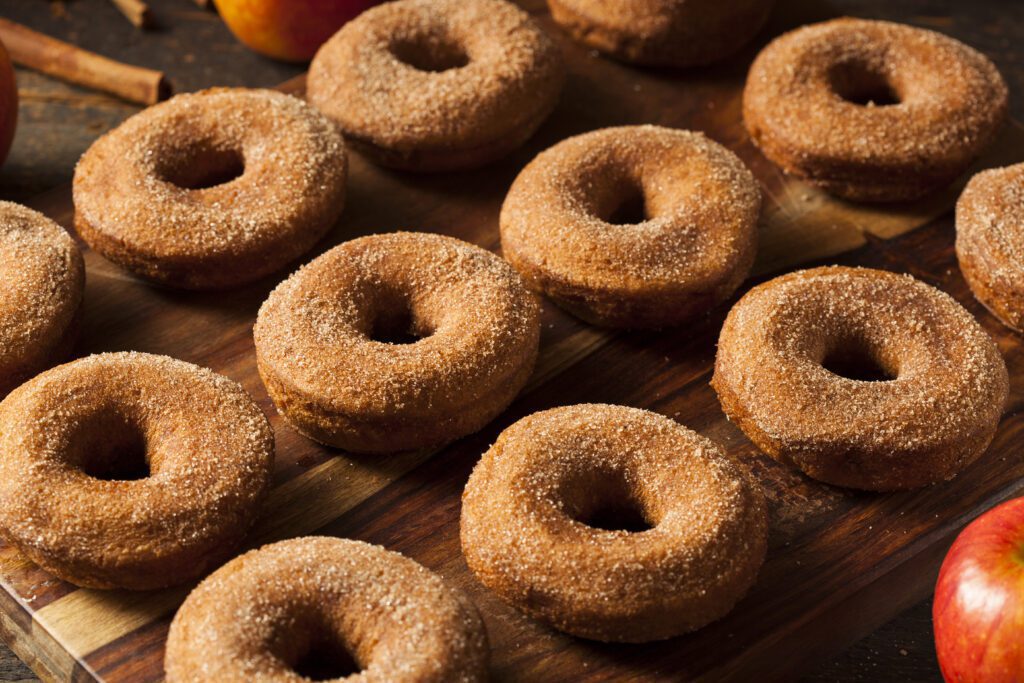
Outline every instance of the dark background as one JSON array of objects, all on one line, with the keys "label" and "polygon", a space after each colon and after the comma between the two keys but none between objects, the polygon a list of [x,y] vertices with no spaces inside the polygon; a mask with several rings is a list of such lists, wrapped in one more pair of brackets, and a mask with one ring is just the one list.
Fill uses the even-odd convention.
[{"label": "dark background", "polygon": [[[0,0],[1,16],[116,59],[165,71],[179,93],[215,85],[272,86],[302,72],[305,66],[283,64],[260,57],[238,44],[213,12],[198,8],[191,0],[147,0],[160,26],[144,33],[131,26],[108,0]],[[20,101],[18,128],[12,152],[0,172],[0,199],[22,200],[69,181],[77,158],[96,137],[137,111],[138,107],[107,96],[70,86],[19,68],[17,72]],[[985,52],[995,61],[1010,85],[1012,116],[1024,120],[1024,105],[1019,94],[1024,91],[1024,1],[1006,0],[821,0],[823,12],[900,21],[947,33]],[[940,681],[931,635],[930,601],[908,611],[824,664],[804,681],[814,682],[891,681]],[[35,681],[35,677],[7,648],[0,643],[0,681]]]}]

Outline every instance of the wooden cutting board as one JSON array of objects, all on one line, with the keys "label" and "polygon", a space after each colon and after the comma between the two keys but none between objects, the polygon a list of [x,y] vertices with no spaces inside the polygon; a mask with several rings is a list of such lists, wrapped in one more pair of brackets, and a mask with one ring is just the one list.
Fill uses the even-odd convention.
[{"label": "wooden cutting board", "polygon": [[[702,130],[741,155],[762,182],[766,197],[757,279],[807,263],[839,262],[907,271],[949,292],[976,314],[997,340],[1011,370],[1011,398],[991,450],[953,482],[910,493],[870,495],[820,485],[762,456],[723,415],[709,383],[717,336],[727,305],[681,330],[638,333],[610,332],[583,325],[546,302],[540,360],[530,383],[516,402],[489,427],[438,452],[361,457],[318,446],[295,433],[279,418],[256,373],[251,328],[259,305],[284,273],[240,290],[222,293],[183,293],[140,283],[88,250],[84,334],[77,354],[130,349],[170,355],[214,369],[242,383],[268,414],[276,432],[276,484],[250,545],[311,533],[359,538],[404,552],[468,591],[484,614],[491,640],[493,678],[508,681],[736,679],[787,677],[839,649],[928,594],[951,535],[976,514],[1023,489],[1024,464],[1019,447],[1024,380],[1024,345],[973,301],[956,267],[950,213],[959,185],[913,205],[861,207],[837,201],[783,176],[752,147],[740,122],[740,97],[745,69],[761,44],[786,28],[825,17],[814,2],[784,3],[756,45],[718,68],[680,72],[626,68],[567,41],[556,31],[539,0],[524,3],[563,44],[571,75],[559,108],[523,150],[485,170],[439,175],[413,175],[380,170],[356,156],[352,162],[348,205],[338,226],[307,259],[340,242],[365,234],[402,229],[443,232],[497,251],[499,206],[514,176],[533,155],[566,136],[609,125],[651,123]],[[472,466],[502,428],[532,411],[579,402],[607,402],[643,407],[670,416],[713,439],[750,465],[764,485],[771,509],[770,553],[755,587],[728,617],[692,635],[649,645],[606,645],[563,636],[517,613],[479,585],[467,570],[458,545],[460,493]],[[45,680],[153,681],[162,679],[163,644],[170,619],[190,587],[146,593],[76,589],[35,567],[10,547],[0,543],[0,635]],[[980,167],[1024,160],[1024,129],[1011,123]],[[73,213],[69,187],[40,196],[32,205],[70,227]],[[282,88],[301,93],[301,79]]]}]

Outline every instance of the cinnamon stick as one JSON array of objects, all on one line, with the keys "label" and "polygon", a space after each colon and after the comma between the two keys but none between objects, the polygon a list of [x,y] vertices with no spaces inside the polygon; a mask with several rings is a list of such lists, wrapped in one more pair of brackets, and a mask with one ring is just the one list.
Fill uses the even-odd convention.
[{"label": "cinnamon stick", "polygon": [[0,18],[0,37],[14,62],[66,81],[112,94],[132,102],[149,105],[166,98],[172,93],[170,85],[162,72],[115,61],[37,32],[14,22]]},{"label": "cinnamon stick", "polygon": [[143,29],[151,27],[153,23],[152,14],[147,4],[141,0],[111,0],[112,2],[131,23],[138,28]]}]

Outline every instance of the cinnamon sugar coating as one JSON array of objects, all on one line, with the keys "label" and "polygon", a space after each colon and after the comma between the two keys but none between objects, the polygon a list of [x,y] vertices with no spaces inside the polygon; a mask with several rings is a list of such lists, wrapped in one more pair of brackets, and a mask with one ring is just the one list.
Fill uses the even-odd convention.
[{"label": "cinnamon sugar coating", "polygon": [[[671,637],[700,628],[727,613],[754,581],[766,551],[766,519],[763,496],[755,480],[712,442],[668,418],[644,410],[610,405],[586,404],[551,409],[530,415],[507,428],[475,467],[464,492],[461,522],[462,549],[468,564],[482,583],[519,609],[572,635],[604,641],[643,642]],[[645,531],[607,530],[586,524],[604,508],[635,507],[651,528]]]},{"label": "cinnamon sugar coating", "polygon": [[[911,277],[866,268],[824,267],[790,273],[753,288],[731,310],[721,332],[712,383],[726,413],[762,451],[820,481],[841,486],[878,491],[918,487],[952,478],[985,451],[995,432],[1008,394],[1007,368],[994,342],[967,311],[948,295]],[[884,377],[878,382],[860,376],[862,371],[873,367]]]},{"label": "cinnamon sugar coating", "polygon": [[684,67],[709,64],[730,56],[757,34],[769,16],[774,0],[633,0],[627,2],[609,2],[605,0],[546,0],[552,16],[575,40],[623,61],[653,66]]},{"label": "cinnamon sugar coating", "polygon": [[188,597],[171,623],[165,658],[167,683],[202,681],[281,683],[308,681],[294,667],[312,650],[347,651],[362,670],[357,676],[341,679],[378,683],[478,683],[487,679],[488,645],[484,625],[469,598],[424,567],[398,553],[358,541],[324,537],[304,537],[271,544],[237,557],[205,579]]},{"label": "cinnamon sugar coating", "polygon": [[504,156],[529,138],[555,106],[565,78],[560,50],[526,13],[505,0],[396,0],[368,10],[349,23],[321,47],[310,66],[307,87],[309,101],[339,123],[350,144],[382,165],[412,170],[445,170],[475,167]]},{"label": "cinnamon sugar coating", "polygon": [[297,98],[267,90],[216,88],[175,97],[133,116],[92,144],[77,164],[73,186],[76,231],[101,255],[139,276],[168,285],[191,289],[225,288],[256,280],[289,264],[312,247],[339,218],[344,202],[347,161],[343,139],[330,120]]},{"label": "cinnamon sugar coating", "polygon": [[64,229],[40,213],[15,203],[0,201],[0,329],[0,398],[29,377],[69,355],[77,335],[79,313],[83,295],[85,275],[83,260],[78,247]]},{"label": "cinnamon sugar coating", "polygon": [[[503,254],[524,277],[529,286],[587,322],[611,327],[648,328],[679,324],[728,298],[749,274],[755,255],[761,197],[758,182],[735,154],[699,133],[647,125],[608,128],[569,138],[538,155],[516,178],[503,204],[500,219]],[[616,217],[632,204],[634,216]]]},{"label": "cinnamon sugar coating", "polygon": [[[273,436],[266,418],[241,386],[209,370],[163,356],[126,352],[95,355],[51,369],[13,391],[0,405],[0,534],[29,558],[59,578],[81,586],[103,588],[151,589],[182,583],[199,576],[229,557],[253,522],[269,485],[273,461]],[[146,461],[148,476],[136,479],[123,478],[133,458]]]},{"label": "cinnamon sugar coating", "polygon": [[441,445],[481,428],[509,404],[531,375],[539,344],[539,306],[509,264],[488,251],[453,238],[434,234],[399,232],[358,238],[332,249],[299,270],[273,291],[259,311],[254,333],[259,371],[270,395],[285,418],[302,433],[322,443],[358,452],[390,452]]},{"label": "cinnamon sugar coating", "polygon": [[1024,163],[983,171],[974,176],[963,191],[956,205],[956,252],[961,270],[976,298],[1007,326],[1024,335]]},{"label": "cinnamon sugar coating", "polygon": [[809,181],[838,196],[859,201],[894,201],[912,199],[945,186],[963,172],[994,138],[1007,114],[1007,86],[992,62],[978,51],[940,33],[889,22],[844,18],[806,26],[777,38],[759,54],[750,69],[743,97],[744,122],[752,138],[766,156],[790,174]]}]

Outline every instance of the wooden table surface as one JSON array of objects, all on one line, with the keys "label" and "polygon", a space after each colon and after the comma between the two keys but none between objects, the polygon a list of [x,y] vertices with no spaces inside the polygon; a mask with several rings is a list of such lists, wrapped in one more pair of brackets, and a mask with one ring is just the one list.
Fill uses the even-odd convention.
[{"label": "wooden table surface", "polygon": [[[266,86],[278,83],[302,71],[303,67],[268,61],[244,49],[231,36],[213,13],[198,9],[191,0],[149,0],[160,23],[158,30],[141,33],[126,22],[108,0],[29,2],[22,0],[0,0],[0,15],[117,59],[165,70],[179,92],[214,85]],[[20,69],[17,77],[21,102],[19,126],[11,156],[0,170],[0,198],[22,200],[70,180],[74,162],[95,137],[135,112],[138,108],[103,95],[78,89]],[[969,4],[956,0],[832,0],[828,4],[838,13],[903,21],[948,33],[981,49],[995,60],[1011,86],[1011,109],[1015,118],[1024,119],[1024,52],[1018,39],[1024,35],[1024,3],[995,0],[973,0]],[[837,656],[805,680],[812,681],[940,681],[931,640],[930,603],[918,605]],[[36,680],[32,673],[0,644],[0,681]]]}]

